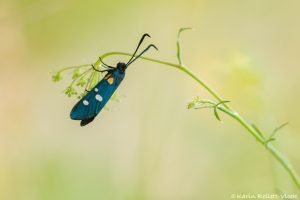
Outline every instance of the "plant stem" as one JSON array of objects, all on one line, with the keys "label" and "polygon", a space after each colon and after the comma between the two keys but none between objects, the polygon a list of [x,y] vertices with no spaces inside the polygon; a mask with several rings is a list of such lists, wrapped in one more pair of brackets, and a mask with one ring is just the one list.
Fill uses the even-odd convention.
[{"label": "plant stem", "polygon": [[281,164],[291,177],[294,182],[300,191],[300,179],[297,173],[294,169],[292,165],[285,155],[283,155],[280,151],[276,149],[274,145],[270,144],[272,143],[267,141],[259,134],[258,134],[256,130],[250,125],[239,115],[235,112],[230,111],[221,107],[218,107],[218,110],[219,109],[238,121],[241,125],[251,133],[261,144],[265,146],[265,147],[275,158]]},{"label": "plant stem", "polygon": [[75,66],[67,67],[60,70],[57,72],[62,72],[67,70],[74,69],[78,68],[91,66],[91,64],[82,64],[84,65]]},{"label": "plant stem", "polygon": [[[262,135],[241,116],[235,111],[226,104],[222,104],[222,106],[218,106],[218,110],[219,109],[227,114],[234,119],[246,129],[255,139],[267,149],[276,160],[280,163],[290,176],[299,190],[300,190],[300,179],[297,173],[288,159],[268,141],[266,141]],[[224,99],[218,94],[209,86],[203,81],[195,75],[182,64],[176,64],[169,62],[159,60],[146,57],[140,57],[141,59],[161,64],[176,68],[184,72],[198,83],[207,90],[207,92],[211,94],[218,102],[224,101]],[[133,56],[129,53],[119,52],[109,52],[102,55],[101,60],[112,55]],[[95,64],[97,66],[101,64],[100,60],[97,60]]]}]

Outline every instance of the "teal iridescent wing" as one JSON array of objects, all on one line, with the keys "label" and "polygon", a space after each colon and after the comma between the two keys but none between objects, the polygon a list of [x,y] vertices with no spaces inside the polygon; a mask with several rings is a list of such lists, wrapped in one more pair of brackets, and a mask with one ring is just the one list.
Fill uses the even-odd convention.
[{"label": "teal iridescent wing", "polygon": [[74,106],[70,114],[71,119],[78,120],[82,120],[81,125],[83,126],[91,122],[103,108],[113,94],[123,79],[124,78],[124,74],[119,74],[117,70],[112,70],[90,91]]}]

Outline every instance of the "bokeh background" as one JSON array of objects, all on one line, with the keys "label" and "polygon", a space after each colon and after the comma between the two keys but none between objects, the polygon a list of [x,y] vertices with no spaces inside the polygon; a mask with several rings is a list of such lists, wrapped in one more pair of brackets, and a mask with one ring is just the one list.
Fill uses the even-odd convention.
[{"label": "bokeh background", "polygon": [[[69,112],[77,100],[73,98],[67,98],[62,92],[67,85],[67,80],[57,83],[51,81],[51,74],[62,67],[95,62],[98,56],[109,51],[132,52],[143,33],[147,32],[153,37],[145,42],[154,42],[159,48],[160,52],[148,51],[147,56],[168,61],[176,62],[176,36],[178,28],[188,26],[193,27],[192,31],[182,33],[182,43],[184,62],[191,70],[215,89],[249,121],[255,123],[267,134],[283,122],[290,122],[288,126],[279,133],[274,144],[290,158],[296,169],[300,173],[299,143],[300,139],[299,107],[300,39],[300,2],[296,0],[281,1],[273,0],[228,0],[224,1],[198,0],[151,1],[73,0],[2,0],[0,4],[0,164],[0,200],[58,200],[105,199],[170,200],[229,199],[232,193],[274,193],[275,187],[290,194],[300,194],[287,174],[255,140],[237,123],[225,115],[221,115],[224,122],[220,123],[215,119],[211,110],[188,110],[185,105],[194,97],[211,98],[196,82],[178,70],[165,66],[140,60],[134,63],[127,71],[127,76],[118,90],[122,102],[110,104],[110,111],[104,111],[88,126],[81,128],[78,121],[69,120]],[[114,64],[121,59],[127,61],[128,57],[115,56],[105,59],[107,63]]]}]

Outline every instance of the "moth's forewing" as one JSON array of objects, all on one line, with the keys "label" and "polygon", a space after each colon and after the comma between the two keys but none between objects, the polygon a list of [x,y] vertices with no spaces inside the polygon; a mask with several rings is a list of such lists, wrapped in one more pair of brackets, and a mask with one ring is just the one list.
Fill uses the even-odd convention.
[{"label": "moth's forewing", "polygon": [[112,70],[89,92],[74,106],[70,114],[71,119],[78,120],[88,120],[94,118],[102,109],[108,101],[115,91],[123,79],[125,74],[120,74],[118,70]]}]

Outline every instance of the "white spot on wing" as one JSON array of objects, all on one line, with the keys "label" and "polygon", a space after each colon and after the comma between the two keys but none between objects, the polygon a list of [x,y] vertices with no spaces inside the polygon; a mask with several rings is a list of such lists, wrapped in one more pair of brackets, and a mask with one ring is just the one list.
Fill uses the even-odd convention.
[{"label": "white spot on wing", "polygon": [[87,100],[83,100],[83,104],[86,106],[90,104],[89,103]]},{"label": "white spot on wing", "polygon": [[93,89],[96,91],[94,92],[98,92],[98,88]]},{"label": "white spot on wing", "polygon": [[96,100],[101,101],[103,100],[102,96],[98,94],[95,96],[95,98]]}]

